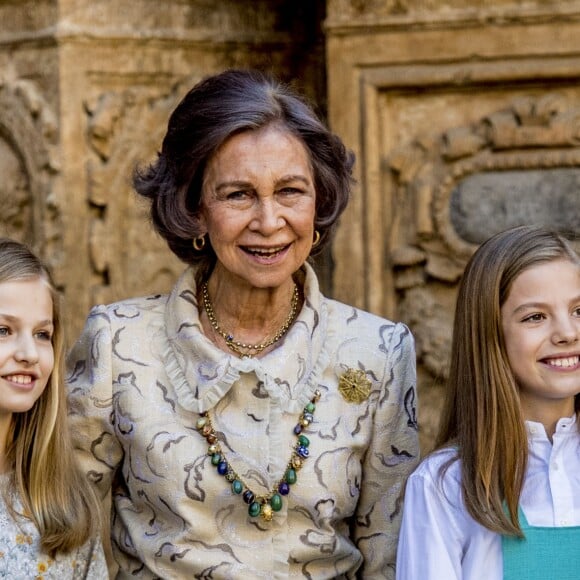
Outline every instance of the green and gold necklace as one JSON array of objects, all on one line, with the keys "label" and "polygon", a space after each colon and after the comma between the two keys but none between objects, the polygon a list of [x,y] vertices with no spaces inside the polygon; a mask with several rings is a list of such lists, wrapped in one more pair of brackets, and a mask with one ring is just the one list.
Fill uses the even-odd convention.
[{"label": "green and gold necklace", "polygon": [[293,431],[296,438],[296,442],[292,450],[291,456],[282,477],[267,494],[261,495],[254,493],[243,479],[237,474],[228,461],[222,449],[208,410],[196,422],[196,428],[206,440],[208,444],[208,454],[211,458],[211,462],[216,468],[219,475],[223,476],[231,485],[232,492],[237,495],[241,495],[243,500],[248,506],[248,514],[253,518],[260,516],[264,521],[271,521],[275,512],[281,511],[283,504],[282,497],[289,494],[290,486],[297,482],[297,474],[310,454],[309,450],[310,440],[302,432],[314,421],[314,412],[321,395],[320,391],[316,390],[310,402],[305,406]]}]

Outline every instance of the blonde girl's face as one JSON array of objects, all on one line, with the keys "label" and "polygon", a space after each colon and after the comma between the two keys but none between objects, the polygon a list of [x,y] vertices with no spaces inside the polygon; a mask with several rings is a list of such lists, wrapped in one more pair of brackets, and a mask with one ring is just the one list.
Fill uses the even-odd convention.
[{"label": "blonde girl's face", "polygon": [[540,264],[523,271],[515,280],[507,298],[501,309],[501,319],[508,359],[519,388],[524,416],[528,419],[539,421],[547,413],[556,418],[570,416],[574,413],[574,398],[580,391],[580,266],[564,259]]},{"label": "blonde girl's face", "polygon": [[0,425],[7,425],[13,413],[20,413],[28,411],[42,394],[47,384],[54,366],[54,354],[52,341],[53,329],[53,302],[47,283],[41,277],[9,281],[0,283]]}]

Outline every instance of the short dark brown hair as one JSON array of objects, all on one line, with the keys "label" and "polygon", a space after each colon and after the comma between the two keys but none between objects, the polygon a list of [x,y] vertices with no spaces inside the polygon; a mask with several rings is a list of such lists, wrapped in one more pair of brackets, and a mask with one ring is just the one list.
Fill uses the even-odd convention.
[{"label": "short dark brown hair", "polygon": [[316,195],[315,229],[320,233],[320,243],[313,249],[312,254],[319,253],[328,244],[339,217],[347,205],[351,192],[354,155],[348,151],[339,137],[331,132],[321,121],[306,100],[291,88],[258,71],[252,70],[228,70],[200,81],[184,97],[170,116],[161,151],[154,162],[147,167],[134,171],[133,182],[135,191],[151,201],[151,218],[155,228],[167,242],[171,250],[185,263],[212,266],[216,259],[211,244],[207,243],[202,253],[192,248],[192,239],[201,234],[196,217],[199,211],[204,172],[209,160],[223,143],[234,135],[244,131],[257,130],[274,123],[288,130],[304,144],[308,153],[313,172]]}]

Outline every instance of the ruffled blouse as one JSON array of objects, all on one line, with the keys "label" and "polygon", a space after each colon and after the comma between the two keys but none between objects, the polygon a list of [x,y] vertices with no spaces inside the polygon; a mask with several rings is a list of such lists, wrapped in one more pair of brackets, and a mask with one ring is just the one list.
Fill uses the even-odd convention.
[{"label": "ruffled blouse", "polygon": [[[216,347],[204,334],[199,317],[194,271],[188,268],[169,295],[140,298],[94,308],[69,358],[69,382],[73,424],[79,456],[89,476],[104,494],[113,487],[112,543],[121,578],[315,578],[394,577],[394,564],[401,509],[400,489],[419,458],[415,403],[415,357],[413,339],[407,327],[326,298],[320,293],[314,272],[307,264],[302,271],[305,302],[293,326],[276,348],[261,357],[241,359]],[[206,440],[197,428],[200,413],[209,412],[227,462],[256,495],[269,493],[284,476],[297,439],[293,429],[317,390],[321,393],[312,422],[303,432],[310,442],[304,464],[271,522],[249,516],[247,505],[213,464]],[[347,376],[370,388],[362,400],[354,400],[338,383]]]}]

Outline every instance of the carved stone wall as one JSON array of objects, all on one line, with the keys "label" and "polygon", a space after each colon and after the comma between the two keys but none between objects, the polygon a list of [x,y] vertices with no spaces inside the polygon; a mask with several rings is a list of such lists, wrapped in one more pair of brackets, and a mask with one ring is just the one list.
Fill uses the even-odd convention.
[{"label": "carved stone wall", "polygon": [[57,123],[52,111],[31,82],[13,77],[8,68],[0,79],[0,169],[2,177],[0,192],[2,234],[19,239],[25,239],[38,250],[46,249],[46,253],[51,256],[51,264],[55,266],[62,251],[60,241],[60,231],[62,227],[58,210],[58,199],[51,193],[50,185],[59,171],[55,145]]},{"label": "carved stone wall", "polygon": [[96,303],[113,301],[133,295],[167,291],[184,268],[149,227],[144,206],[135,198],[129,181],[135,165],[151,160],[160,147],[169,114],[193,83],[205,76],[231,67],[256,67],[270,71],[295,84],[323,107],[325,102],[324,39],[321,25],[325,11],[324,1],[294,2],[287,0],[167,0],[160,2],[145,0],[0,0],[0,19],[4,24],[0,31],[0,167],[2,171],[0,233],[31,243],[49,262],[67,299],[70,338],[76,337],[91,306]]},{"label": "carved stone wall", "polygon": [[539,223],[580,234],[580,2],[511,1],[329,0],[326,24],[330,122],[358,155],[358,189],[335,244],[334,294],[340,299],[408,323],[416,336],[419,374],[419,413],[423,450],[430,449],[435,432],[446,373],[457,284],[467,260],[479,243],[497,231],[521,223]]}]

